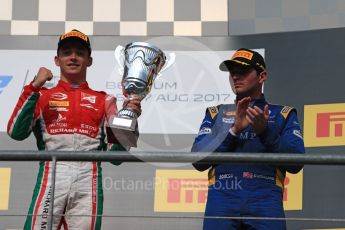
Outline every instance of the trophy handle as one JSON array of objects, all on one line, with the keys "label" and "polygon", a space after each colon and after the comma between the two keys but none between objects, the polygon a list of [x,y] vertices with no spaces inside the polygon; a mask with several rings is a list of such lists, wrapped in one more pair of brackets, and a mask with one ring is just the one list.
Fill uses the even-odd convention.
[{"label": "trophy handle", "polygon": [[115,50],[114,54],[115,58],[116,61],[119,66],[118,70],[120,75],[123,75],[124,71],[123,63],[124,57],[124,47],[120,45],[118,45]]},{"label": "trophy handle", "polygon": [[172,64],[174,64],[176,56],[176,54],[174,53],[169,53],[169,57],[166,62],[166,63],[159,72],[156,78],[157,79],[161,77],[163,72],[170,68]]}]

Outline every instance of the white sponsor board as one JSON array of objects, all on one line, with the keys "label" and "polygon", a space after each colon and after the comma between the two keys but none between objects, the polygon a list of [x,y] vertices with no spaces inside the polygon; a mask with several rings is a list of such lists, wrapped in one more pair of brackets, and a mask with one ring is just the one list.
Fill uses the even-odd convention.
[{"label": "white sponsor board", "polygon": [[[219,70],[219,65],[222,61],[231,57],[234,51],[173,51],[176,55],[176,62],[159,77],[155,82],[150,93],[142,102],[142,114],[139,120],[139,129],[141,133],[162,134],[196,134],[204,116],[206,107],[226,103],[233,103],[235,96],[231,90],[229,82],[228,73]],[[0,104],[2,108],[0,128],[1,133],[6,131],[7,123],[24,85],[29,83],[34,77],[40,67],[43,66],[52,70],[54,78],[47,86],[53,86],[58,82],[59,70],[54,63],[55,50],[0,50]],[[109,51],[92,51],[93,65],[88,69],[87,79],[91,88],[104,91],[117,97],[118,108],[122,109],[123,96],[120,82],[122,78],[118,71],[119,67],[114,58],[114,50]],[[258,52],[264,55],[264,50],[259,48]]]}]

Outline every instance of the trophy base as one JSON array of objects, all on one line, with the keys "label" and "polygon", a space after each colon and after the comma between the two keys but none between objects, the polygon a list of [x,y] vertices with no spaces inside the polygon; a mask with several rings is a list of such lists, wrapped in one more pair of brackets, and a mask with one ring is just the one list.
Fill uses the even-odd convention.
[{"label": "trophy base", "polygon": [[139,135],[137,121],[135,118],[113,116],[113,117],[110,118],[109,124],[106,130],[107,130],[107,135],[109,144],[110,143],[120,143],[122,146],[127,147],[137,147],[137,142]]}]

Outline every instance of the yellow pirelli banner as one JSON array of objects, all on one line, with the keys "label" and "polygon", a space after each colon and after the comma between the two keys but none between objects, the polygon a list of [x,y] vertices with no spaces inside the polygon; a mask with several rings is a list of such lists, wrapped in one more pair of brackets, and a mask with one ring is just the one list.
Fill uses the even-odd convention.
[{"label": "yellow pirelli banner", "polygon": [[[195,170],[156,170],[155,183],[154,210],[156,212],[204,212],[207,199],[208,183],[208,179],[207,172],[199,172]],[[303,170],[299,174],[287,174],[284,183],[284,194],[283,198],[285,210],[302,210],[303,186]]]},{"label": "yellow pirelli banner", "polygon": [[305,105],[304,110],[304,139],[306,147],[331,146],[338,146],[345,145],[345,103],[339,103],[337,104],[332,104],[310,105]]},{"label": "yellow pirelli banner", "polygon": [[0,210],[8,210],[9,202],[10,185],[11,169],[12,168],[0,168]]},{"label": "yellow pirelli banner", "polygon": [[154,211],[157,212],[204,212],[207,196],[208,180],[207,176],[207,172],[199,172],[195,170],[156,170],[155,183],[155,188]]},{"label": "yellow pirelli banner", "polygon": [[316,229],[304,229],[307,230],[345,230],[345,228],[331,228],[323,229],[325,228],[319,229],[320,228]]}]

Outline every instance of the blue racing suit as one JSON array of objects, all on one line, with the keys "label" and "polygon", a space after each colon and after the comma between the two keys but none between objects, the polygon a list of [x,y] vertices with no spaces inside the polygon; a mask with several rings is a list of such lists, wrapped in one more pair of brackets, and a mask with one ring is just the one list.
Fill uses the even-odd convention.
[{"label": "blue racing suit", "polygon": [[[209,171],[209,185],[208,196],[205,213],[206,216],[241,217],[237,219],[222,219],[218,218],[204,219],[204,229],[216,229],[220,230],[239,229],[286,229],[286,225],[285,221],[279,220],[261,220],[247,219],[244,217],[284,217],[283,202],[284,179],[286,171],[292,173],[296,173],[300,171],[303,166],[288,166],[233,164],[208,165],[195,163],[194,167],[200,171],[203,171],[211,167]],[[292,107],[269,104],[269,117],[267,129],[259,137],[255,134],[250,126],[245,129],[237,136],[233,136],[229,131],[234,123],[236,106],[232,104],[223,104],[213,107],[207,108],[205,117],[201,125],[199,133],[194,142],[192,149],[193,152],[246,152],[261,153],[265,152],[288,153],[305,153],[304,144],[299,123],[298,123],[296,110]],[[250,102],[250,106],[257,106],[263,110],[264,107],[267,103],[263,95],[261,98]]]}]

